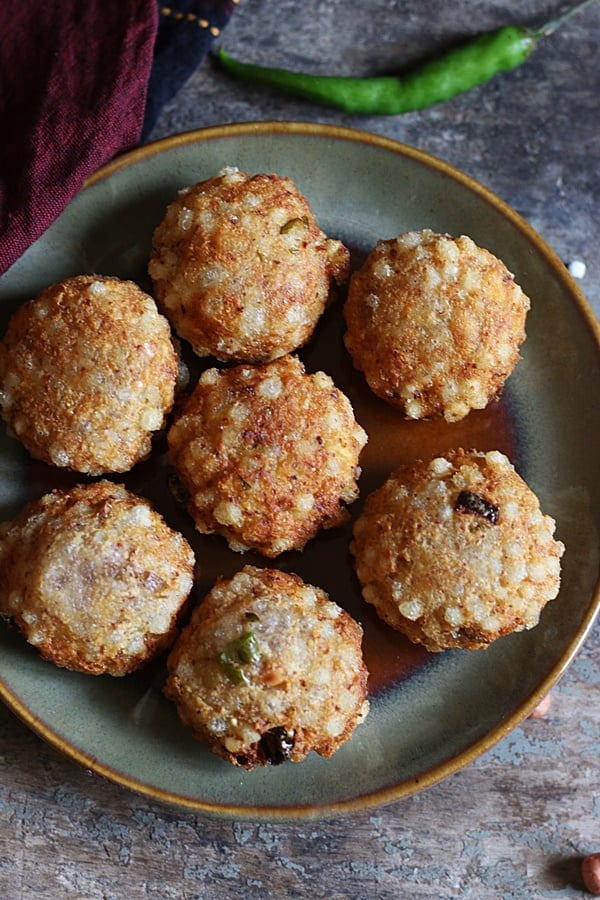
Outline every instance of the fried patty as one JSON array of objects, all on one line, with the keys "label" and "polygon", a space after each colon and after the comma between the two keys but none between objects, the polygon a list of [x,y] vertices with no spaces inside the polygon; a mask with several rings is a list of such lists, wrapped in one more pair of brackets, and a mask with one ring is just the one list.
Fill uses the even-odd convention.
[{"label": "fried patty", "polygon": [[358,271],[353,274],[345,307],[346,331],[345,344],[354,362],[375,394],[401,410],[409,420],[442,416],[449,422],[459,421],[473,409],[482,409],[499,394],[519,359],[519,348],[525,338],[525,321],[530,302],[502,261],[466,236],[455,237],[426,230],[401,234],[395,239],[379,241]]},{"label": "fried patty", "polygon": [[82,274],[51,286],[17,310],[0,345],[0,405],[10,433],[19,439],[33,457],[46,463],[92,475],[126,472],[150,454],[153,436],[163,428],[167,414],[172,408],[178,376],[178,358],[172,341],[169,323],[158,311],[154,300],[131,281]]},{"label": "fried patty", "polygon": [[243,552],[251,547],[269,558],[291,549],[301,550],[319,529],[342,525],[348,518],[347,506],[358,497],[359,455],[368,438],[355,419],[350,402],[325,373],[307,374],[297,357],[287,356],[262,365],[234,367],[220,371],[213,368],[205,371],[168,433],[170,459],[189,497],[188,508],[199,532],[224,535],[232,549]]},{"label": "fried patty", "polygon": [[289,178],[271,174],[247,175],[230,166],[216,176],[181,191],[168,207],[164,218],[155,231],[149,270],[157,299],[179,336],[189,342],[198,356],[213,356],[222,361],[265,362],[295,350],[309,341],[330,296],[332,286],[346,281],[349,270],[349,252],[338,240],[328,239],[316,223],[308,202]]},{"label": "fried patty", "polygon": [[196,609],[169,656],[165,695],[175,702],[182,721],[217,755],[243,768],[303,760],[311,750],[327,758],[349,739],[355,727],[367,715],[367,673],[361,651],[362,627],[320,589],[304,583],[297,575],[247,566],[232,578],[220,580]]},{"label": "fried patty", "polygon": [[432,652],[452,648],[482,649],[501,636],[535,626],[546,603],[557,595],[560,583],[560,559],[565,547],[553,537],[555,521],[542,513],[538,499],[502,453],[455,450],[442,456],[399,467],[366,501],[365,506],[354,527],[352,550],[364,599],[374,606],[381,619]]},{"label": "fried patty", "polygon": [[177,632],[177,620],[193,585],[194,553],[184,537],[170,528],[146,500],[109,481],[99,481],[63,491],[56,490],[29,504],[12,522],[4,526],[0,539],[0,614],[11,618],[25,637],[44,657],[59,666],[89,674],[125,675],[137,669],[172,644]]}]

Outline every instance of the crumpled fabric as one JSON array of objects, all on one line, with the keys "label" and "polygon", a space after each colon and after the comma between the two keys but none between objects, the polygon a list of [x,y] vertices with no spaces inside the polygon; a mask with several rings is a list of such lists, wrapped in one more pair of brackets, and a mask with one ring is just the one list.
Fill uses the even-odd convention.
[{"label": "crumpled fabric", "polygon": [[237,4],[237,0],[178,0],[168,5],[159,2],[159,26],[156,40],[142,135],[142,141],[148,137],[164,105],[168,103],[192,74],[218,38],[229,20]]},{"label": "crumpled fabric", "polygon": [[0,9],[0,275],[6,271],[61,213],[89,175],[118,154],[135,146],[149,133],[164,104],[168,102],[197,67],[235,8],[234,0],[179,0],[167,5],[148,0],[3,0]]}]

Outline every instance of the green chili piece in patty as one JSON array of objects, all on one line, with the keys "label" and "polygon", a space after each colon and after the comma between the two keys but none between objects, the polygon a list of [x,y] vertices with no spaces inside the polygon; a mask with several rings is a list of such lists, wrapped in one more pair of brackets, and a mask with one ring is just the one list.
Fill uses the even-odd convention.
[{"label": "green chili piece in patty", "polygon": [[253,631],[244,631],[238,638],[229,643],[225,650],[219,656],[220,665],[231,682],[237,685],[249,682],[243,665],[259,662],[261,655],[260,645]]},{"label": "green chili piece in patty", "polygon": [[260,658],[260,648],[254,631],[244,631],[238,640],[234,643],[235,651],[238,657],[242,663],[251,663],[258,662]]},{"label": "green chili piece in patty", "polygon": [[239,663],[232,662],[226,651],[222,651],[219,658],[220,664],[224,672],[232,684],[237,685],[244,683],[248,683],[247,677]]}]

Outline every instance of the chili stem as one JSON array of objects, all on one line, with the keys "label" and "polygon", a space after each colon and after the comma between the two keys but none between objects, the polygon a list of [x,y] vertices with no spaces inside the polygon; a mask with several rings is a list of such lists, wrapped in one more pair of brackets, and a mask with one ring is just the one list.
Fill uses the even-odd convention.
[{"label": "chili stem", "polygon": [[550,35],[560,27],[575,14],[596,1],[597,0],[583,0],[574,6],[544,25],[533,31],[533,34],[537,37],[545,37]]}]

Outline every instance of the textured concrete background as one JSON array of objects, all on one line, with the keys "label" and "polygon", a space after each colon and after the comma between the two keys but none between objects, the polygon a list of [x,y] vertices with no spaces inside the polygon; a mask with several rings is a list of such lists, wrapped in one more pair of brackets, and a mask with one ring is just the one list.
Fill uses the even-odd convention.
[{"label": "textured concrete background", "polygon": [[[0,707],[0,896],[10,898],[258,898],[311,897],[348,898],[584,898],[579,872],[580,856],[600,848],[599,743],[600,628],[597,624],[572,666],[554,690],[551,710],[544,719],[531,719],[468,768],[428,790],[390,806],[327,822],[256,824],[216,821],[165,807],[106,782],[57,754],[21,725],[4,707]],[[317,121],[357,127],[392,137],[439,156],[476,178],[523,214],[564,260],[584,259],[588,273],[580,285],[600,315],[600,281],[597,249],[599,194],[599,64],[600,4],[596,4],[543,44],[524,67],[438,107],[396,118],[354,117],[230,82],[206,60],[163,114],[152,137],[215,124],[266,119]],[[437,51],[458,38],[512,21],[538,24],[558,9],[551,2],[445,2],[441,0],[333,0],[329,2],[242,0],[222,40],[228,49],[247,59],[320,71],[360,74],[391,70]]]}]

